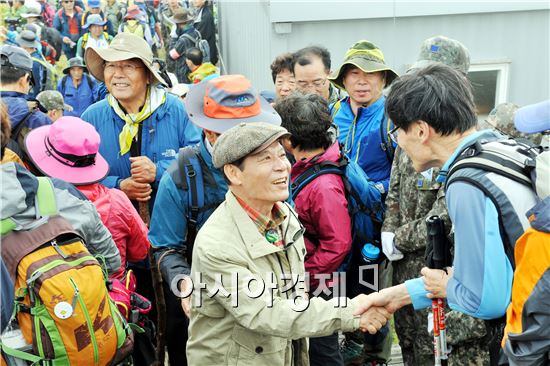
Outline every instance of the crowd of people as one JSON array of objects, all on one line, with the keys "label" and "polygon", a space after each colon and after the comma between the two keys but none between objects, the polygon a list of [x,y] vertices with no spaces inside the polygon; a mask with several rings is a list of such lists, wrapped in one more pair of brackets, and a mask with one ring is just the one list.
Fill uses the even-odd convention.
[{"label": "crowd of people", "polygon": [[[244,75],[219,75],[213,5],[204,1],[60,1],[58,10],[47,0],[3,1],[0,83],[1,93],[2,190],[0,211],[2,222],[2,358],[10,363],[19,358],[32,362],[52,360],[74,363],[116,364],[126,359],[139,366],[163,361],[166,353],[170,365],[382,365],[390,362],[393,339],[388,320],[393,317],[404,365],[505,365],[545,365],[550,363],[550,255],[548,216],[550,101],[520,108],[510,102],[497,105],[484,122],[479,122],[468,76],[470,53],[460,41],[439,35],[422,42],[416,62],[401,77],[386,63],[382,49],[368,39],[352,43],[335,68],[328,50],[319,44],[278,55],[270,66],[274,90],[257,91]],[[441,325],[431,299],[444,299],[445,332],[438,336],[434,355],[434,329]],[[90,265],[102,266],[105,276],[80,283],[77,272]],[[109,293],[114,305],[106,312],[100,296],[80,296],[79,286]],[[79,306],[93,312],[87,324],[67,324]],[[116,345],[98,345],[97,332],[116,329]],[[425,221],[436,216],[442,224],[442,237],[436,242]],[[21,351],[6,339],[18,329],[31,350]],[[68,277],[50,294],[51,279],[67,271]],[[82,241],[95,260],[73,249],[75,241]],[[59,76],[55,66],[60,59],[67,62]],[[445,243],[445,259],[441,261],[439,243]],[[63,337],[65,327],[79,337]]]}]

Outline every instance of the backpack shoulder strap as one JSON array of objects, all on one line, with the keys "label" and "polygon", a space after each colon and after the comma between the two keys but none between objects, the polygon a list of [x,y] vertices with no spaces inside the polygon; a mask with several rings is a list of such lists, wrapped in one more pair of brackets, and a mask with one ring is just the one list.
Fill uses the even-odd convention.
[{"label": "backpack shoulder strap", "polygon": [[204,206],[204,184],[202,176],[202,167],[201,167],[198,155],[198,151],[192,147],[187,147],[179,150],[178,159],[180,167],[180,174],[182,174],[182,183],[187,185],[187,189],[189,193],[189,199],[188,204],[189,208],[188,219],[188,229],[195,230],[200,209]]},{"label": "backpack shoulder strap", "polygon": [[298,195],[301,191],[306,186],[315,179],[320,176],[326,174],[334,174],[342,176],[345,176],[345,167],[347,164],[347,160],[341,159],[340,163],[336,163],[331,161],[324,161],[320,163],[313,165],[302,173],[291,185],[292,199],[295,200]]},{"label": "backpack shoulder strap", "polygon": [[91,89],[89,90],[93,90],[93,81],[90,75],[86,74],[85,75],[89,88]]},{"label": "backpack shoulder strap", "polygon": [[41,217],[55,216],[58,212],[54,189],[52,181],[47,177],[37,177],[38,181],[38,190],[36,195],[36,199],[38,211]]},{"label": "backpack shoulder strap", "polygon": [[[450,182],[451,176],[459,170],[465,168],[475,168],[493,172],[501,175],[532,188],[531,174],[534,164],[531,163],[536,156],[533,150],[526,145],[520,144],[511,139],[506,141],[514,141],[514,145],[519,149],[516,156],[512,156],[510,152],[506,147],[506,142],[497,141],[483,144],[479,141],[462,152],[452,165],[447,175],[447,182]],[[501,149],[498,144],[504,144]]]},{"label": "backpack shoulder strap", "polygon": [[184,36],[183,37],[189,40],[195,45],[197,44],[198,40],[198,39],[191,36],[190,34],[186,33],[182,35]]},{"label": "backpack shoulder strap", "polygon": [[66,75],[62,77],[61,82],[61,95],[62,93],[65,98],[66,84],[66,83],[68,79],[68,75]]},{"label": "backpack shoulder strap", "polygon": [[395,149],[393,145],[392,141],[389,137],[389,133],[391,129],[391,120],[384,115],[384,116],[380,124],[380,128],[381,148],[385,152],[389,162],[391,163],[393,160]]},{"label": "backpack shoulder strap", "polygon": [[342,101],[345,98],[342,98],[334,103],[330,109],[331,121],[333,121],[335,116],[338,112],[340,110]]}]

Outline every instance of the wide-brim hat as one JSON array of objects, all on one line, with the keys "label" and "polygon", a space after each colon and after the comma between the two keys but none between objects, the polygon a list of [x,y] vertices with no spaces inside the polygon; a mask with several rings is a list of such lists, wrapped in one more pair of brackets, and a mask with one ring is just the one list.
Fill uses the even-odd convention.
[{"label": "wide-brim hat", "polygon": [[25,140],[26,149],[31,160],[38,170],[48,176],[61,179],[76,185],[83,185],[95,183],[106,177],[109,171],[109,166],[107,162],[99,153],[100,136],[92,125],[76,117],[62,117],[53,124],[36,128],[29,132]]},{"label": "wide-brim hat", "polygon": [[87,18],[86,20],[86,24],[82,26],[83,29],[87,29],[88,28],[92,25],[96,25],[103,26],[106,24],[106,20],[105,20],[98,14],[90,14]]},{"label": "wide-brim hat", "polygon": [[177,9],[174,13],[172,17],[169,18],[169,22],[170,21],[176,24],[188,23],[193,21],[194,20],[186,9],[180,8],[182,9]]},{"label": "wide-brim hat", "polygon": [[33,32],[30,30],[23,30],[16,38],[16,42],[22,47],[34,48],[38,49],[41,47],[40,42],[36,39],[37,35]]},{"label": "wide-brim hat", "polygon": [[343,90],[345,90],[343,82],[344,74],[348,65],[354,66],[366,73],[371,73],[385,71],[386,73],[386,86],[388,86],[399,76],[396,72],[386,65],[382,51],[370,41],[362,40],[353,45],[346,53],[343,62],[337,70],[331,74],[328,78],[334,85]]},{"label": "wide-brim hat", "polygon": [[123,32],[116,35],[111,42],[109,46],[100,48],[92,47],[88,47],[85,52],[85,62],[90,73],[97,79],[104,82],[104,62],[113,62],[127,60],[135,58],[140,59],[144,65],[159,83],[166,86],[166,82],[153,67],[153,54],[151,48],[144,39],[133,34]]},{"label": "wide-brim hat", "polygon": [[70,59],[69,58],[69,62],[68,66],[63,69],[63,73],[66,74],[68,74],[71,68],[75,67],[79,67],[85,69],[86,69],[86,65],[84,63],[83,59],[80,57],[74,57]]},{"label": "wide-brim hat", "polygon": [[262,97],[252,86],[249,80],[242,75],[224,75],[192,86],[187,94],[185,104],[190,120],[199,127],[218,133],[222,133],[229,129],[242,123],[263,122],[279,126],[281,122],[281,118],[269,102]]}]

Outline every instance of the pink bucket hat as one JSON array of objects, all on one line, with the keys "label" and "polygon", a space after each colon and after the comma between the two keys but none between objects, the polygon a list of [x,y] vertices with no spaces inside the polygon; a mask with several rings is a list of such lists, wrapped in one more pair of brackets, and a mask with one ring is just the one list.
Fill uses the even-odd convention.
[{"label": "pink bucket hat", "polygon": [[25,139],[26,148],[33,163],[45,175],[61,179],[76,185],[92,184],[101,180],[108,174],[109,168],[108,163],[98,152],[100,141],[100,136],[92,125],[76,117],[62,117],[53,124],[40,127],[32,130]]}]

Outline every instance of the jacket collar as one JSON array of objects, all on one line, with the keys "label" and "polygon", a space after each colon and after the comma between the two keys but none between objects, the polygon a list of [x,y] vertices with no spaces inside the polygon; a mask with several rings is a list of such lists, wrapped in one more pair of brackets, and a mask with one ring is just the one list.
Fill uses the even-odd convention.
[{"label": "jacket collar", "polygon": [[229,190],[226,194],[226,203],[230,212],[234,218],[235,224],[242,238],[244,243],[253,259],[265,256],[288,249],[292,245],[302,236],[305,230],[298,220],[296,215],[290,208],[287,203],[283,203],[283,209],[287,217],[283,223],[282,228],[285,244],[284,248],[280,248],[268,242],[266,238],[258,231],[257,227],[242,207],[238,202],[233,193]]},{"label": "jacket collar", "polygon": [[202,134],[200,143],[199,144],[199,148],[201,156],[209,169],[211,171],[220,170],[213,166],[212,157],[211,153],[209,152],[204,140],[205,138],[204,134]]},{"label": "jacket collar", "polygon": [[340,157],[340,147],[338,143],[334,143],[324,152],[316,156],[306,159],[298,161],[292,166],[291,173],[291,177],[293,181],[300,175],[304,173],[307,169],[313,165],[320,163],[324,161],[328,161],[337,162]]}]

